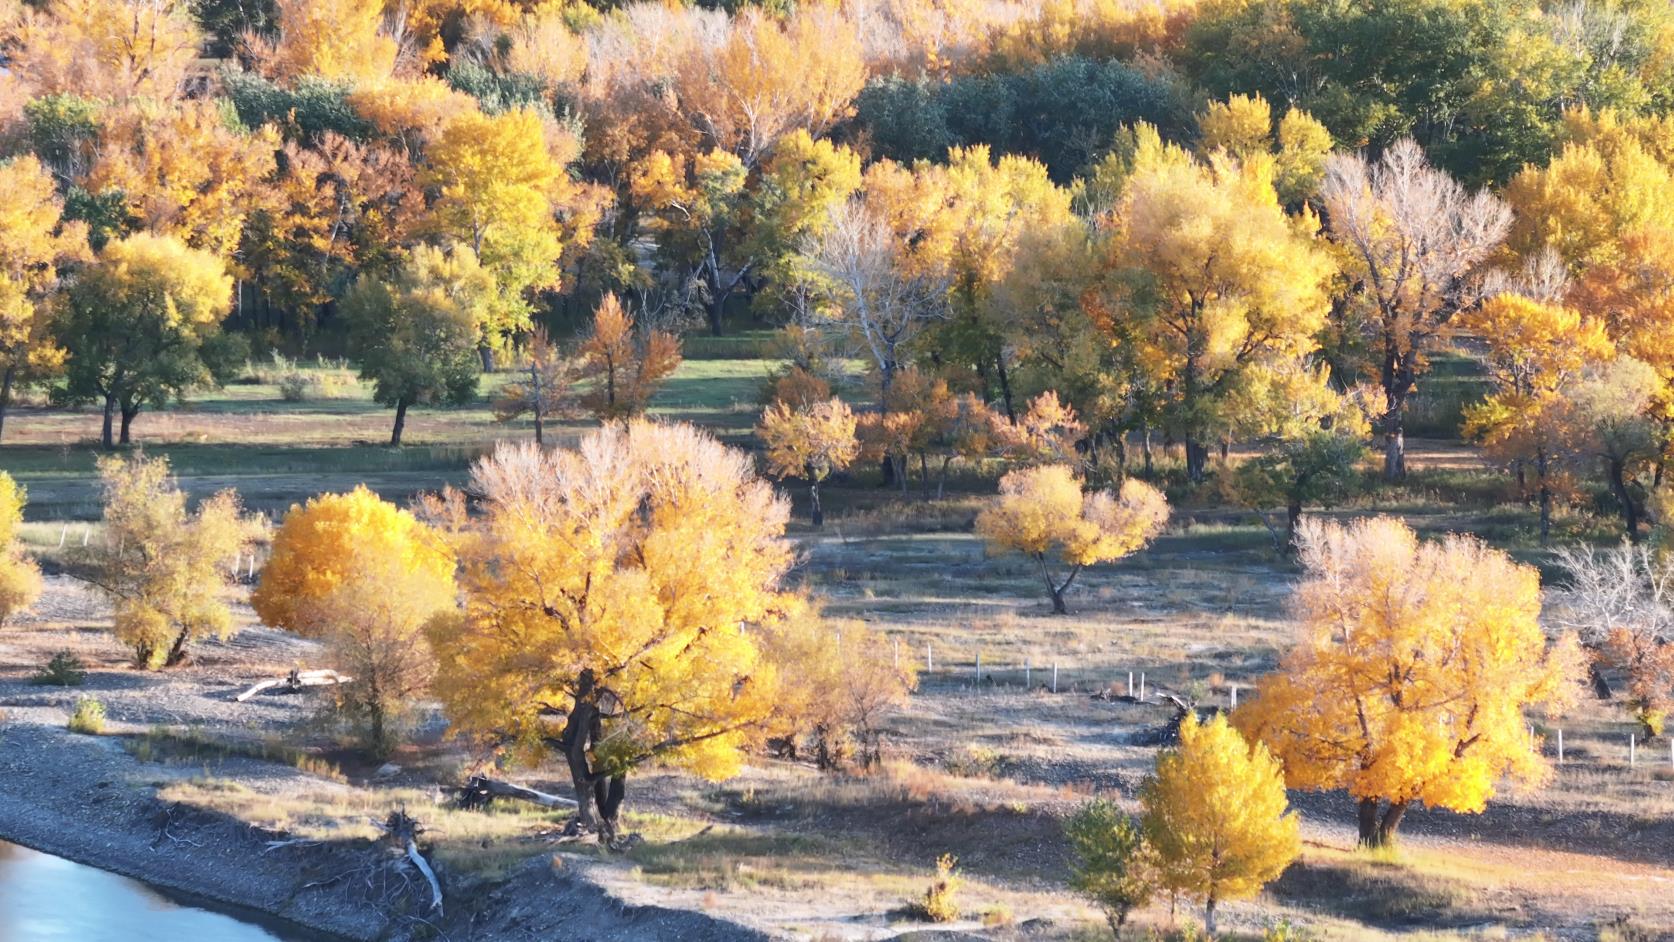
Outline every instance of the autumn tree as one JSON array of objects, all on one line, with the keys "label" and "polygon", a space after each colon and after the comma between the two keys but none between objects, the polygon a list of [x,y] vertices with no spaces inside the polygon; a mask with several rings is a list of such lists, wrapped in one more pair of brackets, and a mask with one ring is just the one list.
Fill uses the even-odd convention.
[{"label": "autumn tree", "polygon": [[363,275],[343,298],[342,312],[362,378],[374,382],[374,400],[396,410],[390,445],[400,446],[409,406],[438,402],[465,403],[475,397],[479,373],[477,357],[481,319],[494,294],[493,280],[467,246],[456,246],[450,251],[424,245],[413,250],[410,259],[388,281]]},{"label": "autumn tree", "polygon": [[1100,799],[1083,804],[1063,825],[1074,855],[1070,880],[1071,887],[1099,907],[1104,913],[1114,936],[1118,939],[1132,911],[1146,905],[1159,888],[1156,853],[1147,842],[1140,826],[1113,802]]},{"label": "autumn tree", "polygon": [[1324,179],[1326,159],[1333,149],[1333,140],[1329,131],[1310,115],[1293,106],[1275,123],[1269,103],[1259,93],[1254,95],[1233,94],[1224,101],[1210,102],[1198,119],[1198,150],[1205,155],[1223,153],[1241,162],[1269,158],[1273,161],[1274,185],[1281,202],[1288,207],[1296,207],[1316,198]]},{"label": "autumn tree", "polygon": [[851,761],[870,769],[880,761],[884,719],[904,706],[917,683],[916,659],[902,657],[884,636],[856,620],[835,620],[824,617],[816,604],[806,602],[766,628],[763,644],[767,657],[780,669],[780,693],[773,732],[780,746],[795,756],[805,746],[812,748],[816,763],[823,769],[839,769]]},{"label": "autumn tree", "polygon": [[1533,469],[1539,510],[1541,543],[1549,540],[1553,503],[1560,466],[1569,455],[1559,402],[1584,369],[1609,359],[1615,350],[1601,322],[1559,303],[1547,303],[1507,292],[1494,297],[1462,316],[1462,325],[1480,334],[1488,348],[1486,362],[1496,390],[1484,401],[1466,409],[1464,433],[1482,441],[1489,454],[1520,469],[1525,464]]},{"label": "autumn tree", "polygon": [[1241,499],[1259,507],[1280,504],[1285,508],[1285,529],[1280,547],[1285,553],[1295,549],[1298,525],[1306,506],[1332,502],[1346,495],[1353,485],[1370,433],[1370,390],[1358,387],[1343,392],[1335,388],[1328,366],[1292,362],[1252,373],[1232,397],[1232,428],[1261,449],[1257,455],[1239,465],[1233,479]]},{"label": "autumn tree", "polygon": [[1351,260],[1346,272],[1353,281],[1355,306],[1348,311],[1369,343],[1375,373],[1384,393],[1385,478],[1394,481],[1405,475],[1404,416],[1406,404],[1427,366],[1426,353],[1457,312],[1476,301],[1473,277],[1504,239],[1513,217],[1505,203],[1485,190],[1472,194],[1443,171],[1430,166],[1416,143],[1405,139],[1392,146],[1375,162],[1362,155],[1336,155],[1328,159],[1322,193],[1332,236]]},{"label": "autumn tree", "polygon": [[557,287],[564,238],[555,214],[579,195],[564,169],[573,155],[575,140],[565,132],[552,131],[553,140],[535,112],[518,108],[495,116],[472,110],[457,114],[443,126],[436,141],[427,146],[420,184],[434,189],[437,195],[428,212],[434,231],[471,249],[493,279],[493,289],[479,326],[485,351],[497,349],[511,333],[529,328],[530,291]]},{"label": "autumn tree", "polygon": [[1067,614],[1065,595],[1080,571],[1087,566],[1117,559],[1135,552],[1162,531],[1168,516],[1168,504],[1160,491],[1136,478],[1125,481],[1118,491],[1102,490],[1084,494],[1081,481],[1065,465],[1048,465],[1011,471],[1001,479],[999,497],[976,517],[976,532],[986,540],[991,554],[1019,552],[1035,560],[1048,591],[1054,614]]},{"label": "autumn tree", "polygon": [[335,82],[370,81],[388,77],[394,70],[399,52],[397,39],[384,31],[385,12],[382,4],[371,0],[276,0],[274,8],[278,24],[277,35],[269,42],[257,44],[257,56],[266,69],[282,79],[317,78]]},{"label": "autumn tree", "polygon": [[783,535],[789,505],[752,471],[751,459],[690,426],[634,422],[606,426],[585,436],[575,450],[542,451],[531,446],[503,446],[473,468],[471,490],[481,497],[480,512],[467,519],[461,501],[453,500],[450,525],[459,559],[464,611],[433,622],[429,632],[439,663],[434,688],[456,730],[473,740],[512,749],[526,759],[555,753],[567,763],[578,804],[578,821],[609,842],[616,836],[628,776],[650,759],[718,780],[736,772],[743,748],[763,736],[776,709],[777,670],[764,656],[755,626],[773,620],[786,604],[778,585],[792,559]]},{"label": "autumn tree", "polygon": [[435,666],[422,628],[433,616],[455,604],[454,554],[439,535],[407,511],[401,510],[361,486],[346,494],[324,494],[292,508],[273,538],[272,551],[250,603],[263,622],[322,641],[333,666],[354,679],[334,690],[338,708],[362,733],[366,746],[374,755],[385,756],[398,741],[400,723],[416,698],[425,691]]},{"label": "autumn tree", "polygon": [[1282,873],[1300,852],[1300,818],[1288,809],[1283,766],[1262,742],[1250,743],[1220,714],[1205,725],[1190,711],[1180,726],[1178,748],[1159,753],[1154,774],[1141,790],[1145,841],[1154,849],[1161,885],[1205,902],[1205,929],[1211,938],[1216,934],[1217,907],[1222,901],[1253,896]]},{"label": "autumn tree", "polygon": [[85,227],[65,223],[51,175],[35,157],[25,155],[0,164],[0,430],[16,387],[50,377],[62,364],[64,353],[52,337],[51,301],[58,286],[59,264],[85,253]]},{"label": "autumn tree", "polygon": [[38,93],[69,93],[110,100],[137,98],[170,99],[180,94],[190,69],[199,54],[202,36],[188,3],[178,0],[58,0],[38,7],[27,7],[7,17],[8,71]]},{"label": "autumn tree", "polygon": [[1524,710],[1536,706],[1560,709],[1572,694],[1581,661],[1572,637],[1551,646],[1541,627],[1539,573],[1472,538],[1454,535],[1426,544],[1398,520],[1374,517],[1347,525],[1304,520],[1299,532],[1300,557],[1306,574],[1293,595],[1300,640],[1235,717],[1241,731],[1267,744],[1281,761],[1290,788],[1346,791],[1357,801],[1360,843],[1375,846],[1391,844],[1406,810],[1415,803],[1466,813],[1480,812],[1504,780],[1539,782],[1551,772],[1525,725]]},{"label": "autumn tree", "polygon": [[565,355],[542,328],[536,327],[524,352],[524,362],[516,368],[518,379],[503,386],[494,401],[494,418],[503,423],[510,422],[526,414],[532,415],[536,445],[544,444],[544,430],[547,423],[569,417],[578,411],[579,403],[577,396],[578,366],[574,359]]},{"label": "autumn tree", "polygon": [[756,431],[763,441],[770,472],[780,478],[801,477],[809,483],[811,523],[816,527],[823,526],[824,514],[819,495],[820,483],[833,472],[846,468],[859,452],[854,414],[839,398],[833,398],[804,407],[796,407],[782,401],[771,404],[763,414]]},{"label": "autumn tree", "polygon": [[1626,537],[1635,541],[1641,539],[1645,497],[1655,473],[1655,463],[1665,448],[1666,434],[1652,417],[1653,409],[1668,396],[1668,386],[1652,366],[1630,357],[1620,356],[1610,362],[1590,367],[1553,401],[1548,413],[1556,428],[1556,435],[1575,460],[1600,472],[1622,518]]},{"label": "autumn tree", "polygon": [[1146,369],[1172,390],[1169,420],[1186,443],[1187,473],[1193,482],[1204,480],[1215,405],[1243,371],[1269,358],[1308,354],[1327,314],[1326,281],[1333,274],[1331,261],[1312,238],[1305,221],[1289,218],[1279,204],[1267,162],[1238,163],[1222,156],[1204,164],[1173,145],[1163,144],[1152,129],[1140,128],[1134,166],[1112,218],[1114,227],[1106,252],[1110,281],[1095,299],[1098,317],[1108,334],[1134,338]]},{"label": "autumn tree", "polygon": [[31,608],[40,596],[42,585],[40,570],[33,560],[23,552],[17,541],[18,531],[22,521],[22,511],[27,499],[26,490],[15,482],[10,474],[0,470],[0,626],[4,625],[10,618]]},{"label": "autumn tree", "polygon": [[187,495],[170,474],[168,460],[137,455],[129,458],[109,457],[99,460],[104,504],[100,539],[87,552],[87,579],[115,603],[114,632],[118,640],[133,649],[135,664],[150,670],[182,664],[192,643],[212,637],[224,641],[239,629],[229,607],[232,568],[254,535],[255,524],[243,517],[237,495],[228,489],[200,502],[195,511],[189,511]]},{"label": "autumn tree", "polygon": [[[220,383],[236,361],[239,347],[221,334],[221,322],[231,308],[232,281],[220,260],[206,251],[189,248],[175,238],[142,233],[106,244],[93,263],[80,271],[71,285],[54,334],[66,352],[64,397],[72,401],[94,401],[103,403],[102,443],[106,449],[131,442],[131,423],[144,405],[160,404],[193,388]],[[120,434],[117,438],[115,422],[120,417]]]},{"label": "autumn tree", "polygon": [[601,418],[618,418],[642,413],[660,386],[682,363],[679,339],[671,333],[655,328],[642,330],[614,294],[607,294],[595,309],[591,330],[579,348],[580,376],[592,383],[582,396],[583,405]]}]

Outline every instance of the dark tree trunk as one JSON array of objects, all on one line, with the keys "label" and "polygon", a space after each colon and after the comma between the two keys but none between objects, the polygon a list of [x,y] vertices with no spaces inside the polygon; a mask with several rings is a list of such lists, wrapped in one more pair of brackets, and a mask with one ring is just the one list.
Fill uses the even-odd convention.
[{"label": "dark tree trunk", "polygon": [[1393,845],[1400,824],[1409,806],[1409,802],[1403,801],[1389,803],[1379,823],[1377,834],[1377,847],[1387,847]]},{"label": "dark tree trunk", "polygon": [[813,527],[818,528],[823,526],[824,516],[820,493],[820,481],[816,479],[810,479],[810,505],[811,523]]},{"label": "dark tree trunk", "polygon": [[1186,467],[1188,480],[1194,483],[1200,483],[1205,480],[1209,449],[1205,444],[1188,436],[1185,443]]},{"label": "dark tree trunk", "polygon": [[543,435],[543,416],[542,411],[538,405],[534,410],[534,432],[536,444],[539,446],[544,444]]},{"label": "dark tree trunk", "polygon": [[1205,922],[1205,930],[1208,938],[1213,939],[1217,931],[1217,900],[1212,892],[1206,899]]},{"label": "dark tree trunk", "polygon": [[1640,541],[1639,524],[1639,509],[1627,486],[1624,463],[1616,458],[1608,459],[1608,476],[1611,492],[1619,502],[1628,539],[1636,543]]},{"label": "dark tree trunk", "polygon": [[1409,806],[1408,801],[1393,801],[1384,806],[1377,798],[1365,798],[1358,801],[1358,819],[1359,841],[1362,846],[1370,848],[1388,847],[1394,843],[1400,823]]},{"label": "dark tree trunk", "polygon": [[1296,543],[1298,526],[1303,510],[1303,505],[1300,497],[1292,496],[1287,506],[1286,551],[1294,553],[1297,548]]},{"label": "dark tree trunk", "polygon": [[164,667],[170,667],[178,665],[184,661],[186,656],[186,648],[189,638],[188,630],[182,628],[171,645],[167,656],[164,662]]},{"label": "dark tree trunk", "polygon": [[1001,392],[1003,407],[1009,423],[1015,425],[1017,421],[1014,406],[1012,389],[1003,356],[996,359],[996,374]]},{"label": "dark tree trunk", "polygon": [[1357,803],[1358,835],[1359,843],[1364,846],[1371,846],[1376,836],[1379,810],[1379,800],[1372,798],[1361,798]]},{"label": "dark tree trunk", "polygon": [[114,424],[116,409],[116,400],[114,396],[106,394],[104,402],[101,438],[102,447],[107,450],[115,450]]},{"label": "dark tree trunk", "polygon": [[120,417],[119,444],[128,446],[131,442],[131,425],[140,410],[138,405],[123,405],[120,410]]},{"label": "dark tree trunk", "polygon": [[0,380],[0,436],[3,436],[4,423],[11,399],[16,369],[15,365],[6,369]]},{"label": "dark tree trunk", "polygon": [[483,373],[491,373],[495,371],[496,367],[496,358],[494,350],[485,344],[479,347],[479,354]]},{"label": "dark tree trunk", "polygon": [[390,446],[395,447],[401,446],[408,405],[407,398],[400,398],[397,402],[394,423],[390,440]]},{"label": "dark tree trunk", "polygon": [[1542,546],[1548,545],[1550,539],[1553,496],[1549,479],[1549,462],[1543,447],[1537,453],[1538,496],[1539,504],[1539,538]]},{"label": "dark tree trunk", "polygon": [[594,785],[594,797],[598,815],[598,833],[601,846],[609,848],[615,845],[620,832],[620,810],[625,794],[625,774],[598,778]]}]

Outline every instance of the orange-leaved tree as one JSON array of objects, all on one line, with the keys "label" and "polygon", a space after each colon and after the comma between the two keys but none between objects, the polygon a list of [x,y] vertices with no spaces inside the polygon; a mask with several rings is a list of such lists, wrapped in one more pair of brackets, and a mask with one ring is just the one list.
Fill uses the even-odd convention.
[{"label": "orange-leaved tree", "polygon": [[1001,479],[999,497],[976,518],[976,532],[987,541],[990,553],[1020,552],[1035,560],[1047,587],[1054,614],[1067,614],[1064,596],[1081,570],[1087,566],[1132,554],[1161,532],[1168,518],[1168,504],[1161,490],[1130,477],[1116,493],[1106,489],[1084,494],[1081,481],[1067,465],[1047,465],[1011,471]]},{"label": "orange-leaved tree", "polygon": [[824,516],[819,491],[821,482],[833,472],[847,467],[860,451],[856,435],[856,418],[848,406],[835,396],[828,400],[797,408],[783,401],[775,402],[765,410],[757,430],[766,447],[766,456],[771,473],[780,478],[800,476],[809,482],[811,522],[816,527],[823,525]]},{"label": "orange-leaved tree", "polygon": [[1541,627],[1539,572],[1472,538],[1454,535],[1426,544],[1398,519],[1374,518],[1343,525],[1306,519],[1299,529],[1299,551],[1307,573],[1294,594],[1301,639],[1234,717],[1242,731],[1266,743],[1284,763],[1288,784],[1296,789],[1344,789],[1358,801],[1360,841],[1372,847],[1391,843],[1404,813],[1414,802],[1466,813],[1480,812],[1504,779],[1538,782],[1551,773],[1526,725],[1525,710],[1536,705],[1558,710],[1569,702],[1580,668],[1580,646],[1569,636],[1551,645]]},{"label": "orange-leaved tree", "polygon": [[1300,822],[1296,812],[1288,812],[1283,769],[1265,745],[1249,742],[1221,715],[1202,725],[1194,712],[1188,712],[1179,730],[1179,746],[1158,755],[1155,774],[1142,789],[1144,839],[1156,855],[1161,884],[1170,889],[1204,901],[1206,909],[1205,927],[1211,938],[1216,931],[1216,910],[1220,901],[1254,896],[1267,883],[1281,875],[1300,850]]},{"label": "orange-leaved tree", "polygon": [[607,843],[615,837],[628,775],[650,759],[720,780],[737,772],[743,749],[764,737],[777,709],[777,672],[763,653],[757,626],[777,618],[790,604],[779,585],[793,558],[783,535],[789,505],[755,474],[750,457],[687,425],[640,421],[610,424],[585,436],[574,450],[503,445],[473,468],[471,490],[481,497],[480,511],[468,517],[457,493],[436,508],[458,552],[464,611],[434,619],[428,633],[438,660],[434,689],[458,734],[531,760],[556,752],[568,765],[582,826],[596,828]]},{"label": "orange-leaved tree", "polygon": [[582,398],[583,405],[601,418],[608,419],[636,415],[644,411],[654,393],[682,362],[679,339],[673,334],[659,329],[641,330],[614,293],[605,295],[595,310],[591,332],[580,346],[581,377],[593,382]]},{"label": "orange-leaved tree", "polygon": [[39,568],[31,558],[25,555],[15,543],[17,532],[22,522],[22,509],[26,502],[26,491],[7,473],[0,470],[0,626],[4,624],[10,617],[31,607],[40,595],[42,584]]}]

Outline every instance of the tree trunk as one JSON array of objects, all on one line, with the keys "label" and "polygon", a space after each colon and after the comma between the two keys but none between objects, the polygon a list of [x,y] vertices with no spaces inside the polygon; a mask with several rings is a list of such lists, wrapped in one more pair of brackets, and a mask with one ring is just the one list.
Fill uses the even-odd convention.
[{"label": "tree trunk", "polygon": [[495,371],[496,365],[496,358],[494,350],[489,346],[486,344],[479,346],[479,354],[483,373],[491,373]]},{"label": "tree trunk", "polygon": [[1217,931],[1217,923],[1216,916],[1217,900],[1212,892],[1206,899],[1205,922],[1205,930],[1208,938],[1213,939]]},{"label": "tree trunk", "polygon": [[1611,491],[1620,504],[1627,536],[1629,540],[1636,543],[1640,541],[1638,508],[1626,484],[1624,462],[1611,457],[1608,461],[1608,478]]},{"label": "tree trunk", "polygon": [[119,415],[120,421],[119,444],[124,446],[131,444],[131,423],[140,411],[138,406],[123,405],[120,409]]},{"label": "tree trunk", "polygon": [[1144,474],[1148,478],[1153,477],[1154,471],[1152,441],[1152,429],[1148,423],[1143,427],[1142,436],[1142,450]]},{"label": "tree trunk", "polygon": [[1295,553],[1297,548],[1296,543],[1299,521],[1303,511],[1303,505],[1300,497],[1292,496],[1287,507],[1286,552]]},{"label": "tree trunk", "polygon": [[541,408],[537,405],[534,411],[534,433],[537,446],[544,445],[543,434],[543,416]]},{"label": "tree trunk", "polygon": [[810,479],[810,500],[811,522],[813,527],[818,528],[823,526],[824,515],[820,495],[820,482],[816,479]]},{"label": "tree trunk", "polygon": [[726,297],[722,296],[713,296],[706,308],[706,316],[712,337],[723,337],[723,316]]},{"label": "tree trunk", "polygon": [[163,666],[168,667],[176,666],[185,660],[186,648],[189,638],[188,629],[182,628],[171,645]]},{"label": "tree trunk", "polygon": [[4,421],[10,404],[16,369],[14,365],[6,369],[0,380],[0,436],[3,436]]},{"label": "tree trunk", "polygon": [[1003,407],[1009,424],[1013,425],[1017,423],[1013,400],[1013,393],[1009,379],[1009,375],[1006,369],[1003,356],[996,359],[996,371],[1001,391]]},{"label": "tree trunk", "polygon": [[1372,846],[1377,832],[1379,801],[1374,798],[1363,798],[1358,800],[1357,807],[1358,831],[1358,842],[1363,846]]},{"label": "tree trunk", "polygon": [[1209,453],[1208,447],[1194,438],[1187,437],[1185,444],[1187,479],[1193,483],[1200,483],[1205,479],[1207,462]]},{"label": "tree trunk", "polygon": [[114,396],[107,394],[104,401],[101,440],[102,447],[107,451],[115,449],[114,426],[114,421],[116,409],[116,401]]},{"label": "tree trunk", "polygon": [[407,399],[403,397],[397,400],[394,423],[389,445],[395,447],[401,446],[408,405]]},{"label": "tree trunk", "polygon": [[1537,467],[1539,498],[1539,539],[1542,546],[1548,545],[1550,537],[1553,497],[1548,474],[1548,459],[1543,447],[1537,451]]},{"label": "tree trunk", "polygon": [[1386,809],[1378,827],[1376,846],[1387,847],[1394,844],[1399,825],[1409,805],[1407,801],[1390,802]]},{"label": "tree trunk", "polygon": [[1404,398],[1391,397],[1389,408],[1384,420],[1385,454],[1384,476],[1386,481],[1395,482],[1404,479],[1406,472],[1404,457],[1404,425],[1403,420]]},{"label": "tree trunk", "polygon": [[625,794],[625,775],[615,775],[599,779],[595,784],[595,801],[598,811],[598,833],[601,846],[608,848],[615,845],[620,832],[620,810]]}]

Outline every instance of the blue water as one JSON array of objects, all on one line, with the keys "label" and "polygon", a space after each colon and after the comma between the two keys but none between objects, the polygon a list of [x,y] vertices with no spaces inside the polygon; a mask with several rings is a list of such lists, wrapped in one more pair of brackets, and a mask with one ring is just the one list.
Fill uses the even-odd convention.
[{"label": "blue water", "polygon": [[0,842],[0,942],[249,942],[292,942],[301,936],[288,935],[220,913],[178,902],[137,881],[5,842]]}]

